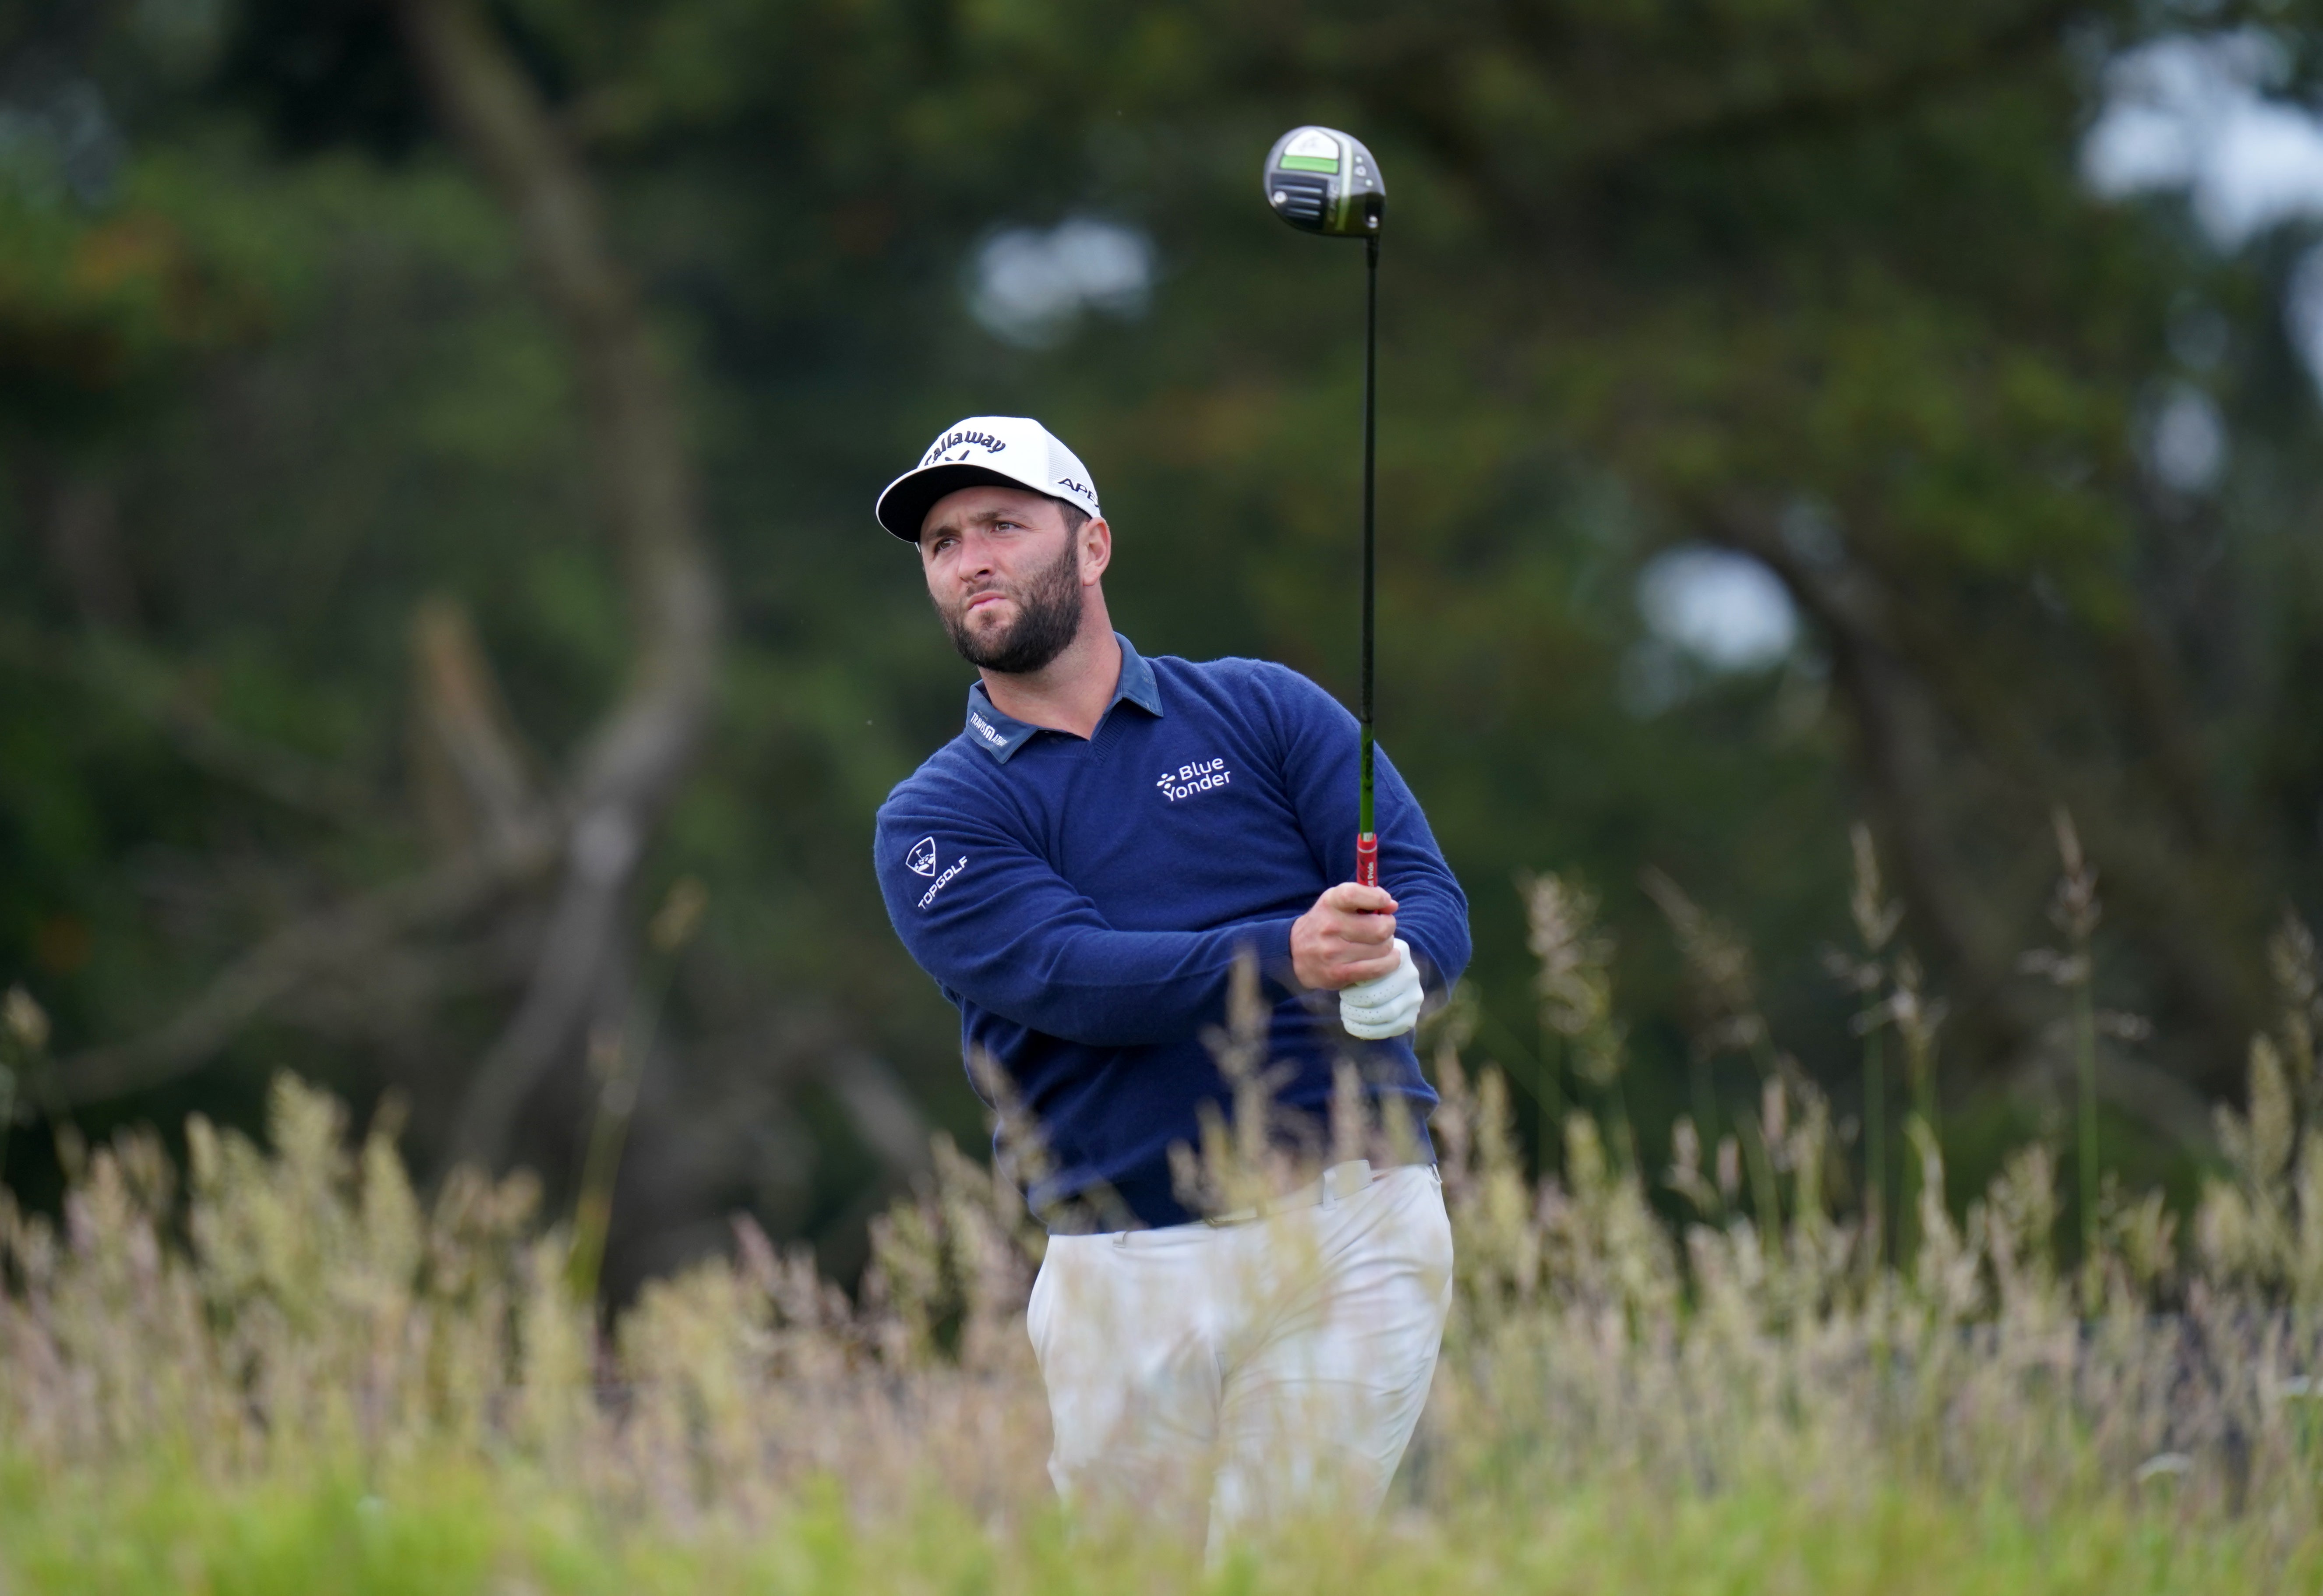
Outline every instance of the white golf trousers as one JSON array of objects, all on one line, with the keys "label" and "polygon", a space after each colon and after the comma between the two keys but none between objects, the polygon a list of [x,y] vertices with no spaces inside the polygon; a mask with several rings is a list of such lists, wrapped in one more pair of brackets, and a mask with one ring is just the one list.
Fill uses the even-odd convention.
[{"label": "white golf trousers", "polygon": [[1050,1473],[1064,1501],[1079,1512],[1129,1511],[1146,1522],[1166,1514],[1198,1535],[1206,1510],[1211,1555],[1239,1532],[1294,1511],[1377,1510],[1428,1394],[1451,1296],[1452,1242],[1437,1170],[1427,1165],[1383,1170],[1367,1186],[1340,1197],[1327,1179],[1319,1202],[1278,1207],[1246,1223],[1051,1238],[1029,1303],[1028,1326],[1048,1391],[1054,1436]]}]

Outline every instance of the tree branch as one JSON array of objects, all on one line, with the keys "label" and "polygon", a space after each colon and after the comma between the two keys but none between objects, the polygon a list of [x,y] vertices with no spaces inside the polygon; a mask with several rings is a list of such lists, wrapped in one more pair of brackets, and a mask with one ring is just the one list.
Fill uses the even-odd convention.
[{"label": "tree branch", "polygon": [[1871,111],[1887,116],[1929,96],[1986,77],[1996,65],[2037,50],[2056,49],[2066,26],[2089,11],[2089,0],[2044,0],[1983,32],[1963,33],[1917,54],[1808,71],[1779,85],[1699,100],[1690,96],[1658,124],[1611,134],[1590,164],[1603,165],[1647,158],[1676,145],[1724,145],[1839,126]]},{"label": "tree branch", "polygon": [[1912,722],[1927,715],[1913,674],[1888,645],[1895,623],[1884,594],[1868,575],[1851,564],[1829,572],[1812,567],[1790,549],[1768,518],[1746,513],[1729,502],[1703,500],[1686,506],[1689,518],[1713,541],[1750,555],[1774,570],[1827,639],[1839,693],[1853,711],[1859,762],[1883,840],[1896,861],[1903,896],[1925,940],[1922,948],[1950,968],[1959,1023],[1973,1035],[1969,1052],[2011,1058],[2023,1052],[2038,1029],[2034,1017],[2010,992],[2015,949],[1996,946],[1959,887],[1960,874],[1922,795],[1930,790],[1933,759]]},{"label": "tree branch", "polygon": [[[1723,500],[1697,500],[1685,508],[1709,537],[1769,564],[1832,641],[1839,683],[1854,711],[1867,773],[1879,796],[1914,900],[1929,909],[1928,922],[1961,967],[1961,1011],[1997,1023],[2012,1051],[2019,1051],[2035,1031],[2022,1005],[2006,995],[2015,952],[1971,933],[1963,900],[1951,887],[1960,874],[1921,796],[1933,784],[1907,767],[1898,728],[1911,697],[1939,711],[2025,801],[2043,806],[2061,800],[2070,803],[2122,905],[2138,912],[2143,927],[2169,954],[2171,970],[2213,1036],[2206,1056],[2229,1061],[2263,1018],[2229,952],[2236,937],[2197,878],[2229,879],[2227,866],[2171,846],[2146,828],[2118,820],[2119,796],[2095,793],[2025,726],[2016,710],[1966,674],[1954,643],[1905,607],[1892,602],[1876,574],[1858,560],[1829,573],[1811,568],[1787,547],[1768,518]],[[2230,1066],[2220,1062],[2202,1076],[2207,1085]]]},{"label": "tree branch", "polygon": [[[1536,68],[1541,94],[1574,102],[1575,142],[1557,153],[1558,181],[1544,186],[1539,171],[1511,172],[1507,158],[1512,150],[1532,154],[1538,142],[1478,122],[1454,62],[1394,58],[1394,80],[1377,88],[1445,165],[1468,177],[1495,212],[1513,209],[1537,229],[1546,214],[1527,197],[1576,188],[1678,150],[1731,149],[1774,138],[1840,128],[1865,116],[1889,117],[2038,51],[2056,49],[2067,26],[2090,12],[2089,0],[2038,0],[1978,30],[1934,10],[1924,43],[1914,49],[1792,51],[1779,72],[1745,74],[1731,84],[1677,69],[1657,62],[1664,91],[1640,96],[1629,58],[1596,68],[1580,61],[1551,7],[1519,14],[1513,23],[1519,54]],[[1274,66],[1268,91],[1279,96],[1285,87],[1329,87],[1291,60]],[[1593,97],[1605,83],[1622,86],[1622,98]]]},{"label": "tree branch", "polygon": [[717,1074],[746,1077],[763,1087],[794,1092],[811,1080],[819,1080],[830,1091],[864,1146],[877,1156],[892,1180],[906,1179],[927,1168],[933,1128],[893,1065],[855,1039],[848,1026],[832,1012],[816,1004],[762,1013],[730,1033],[704,1041],[698,1050]]},{"label": "tree branch", "polygon": [[677,402],[651,344],[634,290],[612,258],[596,196],[587,174],[536,91],[473,0],[402,0],[399,8],[411,53],[444,121],[512,218],[538,292],[564,328],[576,363],[592,447],[635,611],[637,648],[624,694],[580,753],[567,793],[573,843],[534,977],[517,1014],[477,1069],[460,1114],[457,1152],[478,1161],[498,1162],[520,1104],[574,1043],[617,954],[619,919],[641,853],[699,743],[711,705],[718,623],[714,576],[698,530],[698,495],[692,465],[682,445]]},{"label": "tree branch", "polygon": [[65,637],[0,620],[0,663],[65,683],[144,720],[160,731],[177,756],[197,769],[302,814],[344,826],[378,826],[389,818],[380,803],[357,778],[229,726],[200,706],[188,691],[180,671],[158,654],[118,633],[92,633]]},{"label": "tree branch", "polygon": [[454,849],[473,847],[481,837],[507,838],[531,823],[541,807],[531,763],[465,609],[446,597],[424,600],[415,613],[412,628],[414,689],[412,738],[413,787],[428,828]]},{"label": "tree branch", "polygon": [[405,934],[470,915],[506,890],[547,869],[557,856],[560,838],[549,830],[538,828],[455,858],[337,908],[294,922],[265,940],[230,966],[195,1002],[161,1027],[127,1042],[85,1051],[60,1062],[55,1087],[69,1104],[90,1104],[161,1085],[205,1063],[240,1030],[318,972],[352,966]]}]

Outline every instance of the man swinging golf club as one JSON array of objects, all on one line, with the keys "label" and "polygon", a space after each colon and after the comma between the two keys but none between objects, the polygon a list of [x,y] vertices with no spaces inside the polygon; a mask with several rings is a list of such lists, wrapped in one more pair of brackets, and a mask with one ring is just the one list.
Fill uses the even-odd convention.
[{"label": "man swinging golf club", "polygon": [[[1451,1239],[1423,1119],[1435,1102],[1409,1040],[1425,997],[1448,990],[1469,958],[1466,903],[1411,793],[1382,757],[1373,783],[1369,731],[1304,676],[1262,661],[1146,658],[1111,628],[1103,585],[1113,540],[1088,467],[1035,419],[977,416],[950,427],[877,500],[880,524],[916,546],[932,602],[958,651],[977,668],[962,731],[895,789],[877,814],[875,867],[898,936],[961,1013],[963,1049],[1039,1127],[1042,1158],[1013,1166],[1051,1234],[1027,1316],[1051,1406],[1054,1483],[1075,1508],[1206,1516],[1210,1546],[1287,1509],[1377,1507],[1408,1442],[1429,1386],[1450,1296]],[[1171,1148],[1198,1145],[1205,1106],[1226,1113],[1235,1096],[1204,1034],[1225,1023],[1230,977],[1253,957],[1271,1010],[1265,1036],[1283,1134],[1325,1146],[1337,1071],[1351,1065],[1373,1121],[1407,1126],[1400,1165],[1380,1138],[1298,1187],[1231,1213],[1199,1213],[1172,1175]]]}]

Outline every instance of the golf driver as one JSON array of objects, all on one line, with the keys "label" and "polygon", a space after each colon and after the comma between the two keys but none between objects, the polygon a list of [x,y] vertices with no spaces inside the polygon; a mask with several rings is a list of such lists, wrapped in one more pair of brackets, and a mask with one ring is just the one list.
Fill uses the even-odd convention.
[{"label": "golf driver", "polygon": [[1268,152],[1262,171],[1263,190],[1275,213],[1294,228],[1328,237],[1360,238],[1365,243],[1367,280],[1364,394],[1362,515],[1363,546],[1360,686],[1360,789],[1355,881],[1364,885],[1378,885],[1378,853],[1373,798],[1374,506],[1376,316],[1379,240],[1385,207],[1385,192],[1376,162],[1361,142],[1335,129],[1306,124],[1281,135]]}]

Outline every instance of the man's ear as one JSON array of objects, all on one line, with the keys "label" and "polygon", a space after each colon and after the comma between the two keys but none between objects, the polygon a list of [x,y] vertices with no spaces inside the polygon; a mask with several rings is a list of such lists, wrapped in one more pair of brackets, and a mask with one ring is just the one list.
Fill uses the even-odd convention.
[{"label": "man's ear", "polygon": [[1109,566],[1112,543],[1109,525],[1102,517],[1093,518],[1079,529],[1077,540],[1079,546],[1081,579],[1085,584],[1097,582]]}]

